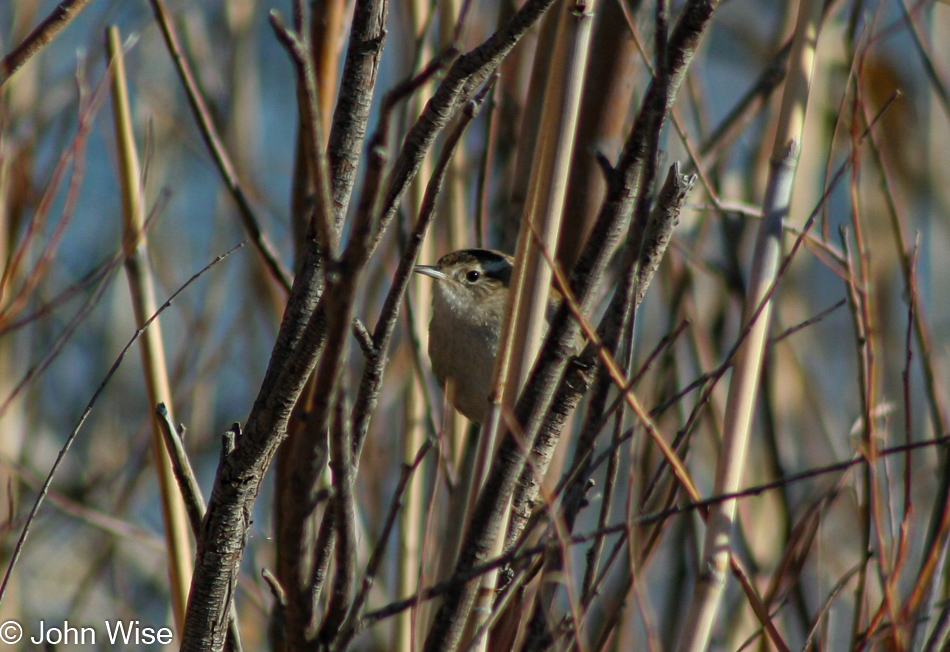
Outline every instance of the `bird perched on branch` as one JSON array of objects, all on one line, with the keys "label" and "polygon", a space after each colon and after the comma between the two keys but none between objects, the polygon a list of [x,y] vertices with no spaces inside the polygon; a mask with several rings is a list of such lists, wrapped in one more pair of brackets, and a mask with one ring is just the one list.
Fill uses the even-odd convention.
[{"label": "bird perched on branch", "polygon": [[[493,371],[509,296],[514,259],[506,254],[488,249],[465,249],[446,254],[434,266],[416,265],[415,271],[435,279],[432,314],[429,329],[428,351],[434,373],[452,406],[470,420],[482,425],[487,418]],[[552,288],[549,300],[548,320],[561,301],[561,295]]]}]

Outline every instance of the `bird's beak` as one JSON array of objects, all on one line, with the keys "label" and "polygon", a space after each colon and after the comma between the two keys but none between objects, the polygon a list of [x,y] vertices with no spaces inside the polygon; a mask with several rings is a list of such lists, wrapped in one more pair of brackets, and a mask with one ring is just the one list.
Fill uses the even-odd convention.
[{"label": "bird's beak", "polygon": [[438,280],[445,280],[448,278],[437,266],[421,265],[417,265],[413,268],[415,272],[431,277]]}]

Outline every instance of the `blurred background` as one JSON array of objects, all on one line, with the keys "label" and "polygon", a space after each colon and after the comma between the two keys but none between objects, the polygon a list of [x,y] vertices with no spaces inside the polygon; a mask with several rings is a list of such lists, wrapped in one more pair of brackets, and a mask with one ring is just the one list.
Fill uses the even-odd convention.
[{"label": "blurred background", "polygon": [[[750,486],[852,458],[860,447],[864,395],[877,422],[872,429],[880,448],[939,437],[945,416],[950,332],[950,230],[950,99],[950,6],[943,1],[830,2],[821,36],[788,235],[789,246],[814,210],[818,218],[779,287],[773,335],[823,315],[770,347],[744,485]],[[5,570],[38,490],[94,393],[137,327],[122,267],[122,201],[106,69],[105,27],[117,24],[124,43],[133,124],[141,162],[150,260],[159,305],[213,259],[247,238],[235,203],[205,145],[148,1],[93,0],[55,39],[0,88],[0,502],[0,556]],[[799,3],[728,0],[718,8],[677,100],[661,143],[664,168],[675,161],[703,174],[687,201],[672,244],[637,316],[633,370],[640,368],[665,336],[689,321],[655,359],[636,389],[646,407],[660,406],[722,362],[735,341],[781,89],[742,101],[762,80],[790,35]],[[158,486],[150,448],[152,420],[138,348],[132,348],[94,405],[55,477],[0,605],[0,619],[80,623],[134,618],[152,626],[173,626]],[[290,1],[225,0],[199,3],[167,0],[167,10],[249,201],[285,269],[295,267],[293,190],[298,99],[291,64],[267,22],[272,8],[290,17]],[[222,431],[246,419],[263,376],[287,296],[251,246],[246,246],[211,268],[160,316],[176,418],[188,429],[184,443],[206,496],[214,479]],[[859,469],[807,479],[740,502],[739,550],[762,594],[774,590],[781,632],[798,649],[814,629],[819,646],[843,650],[853,645],[854,570],[864,558],[861,533],[868,488]],[[478,245],[513,252],[530,157],[521,141],[535,124],[531,72],[546,56],[535,27],[514,50],[457,155],[420,263],[431,264],[446,251]],[[635,0],[599,1],[559,259],[569,267],[604,194],[595,153],[615,162],[650,78],[654,4]],[[371,424],[356,486],[362,549],[375,543],[397,482],[407,433],[421,421],[459,430],[430,373],[424,342],[429,300],[424,285],[412,287],[397,329],[379,407]],[[630,559],[615,561],[592,613],[591,640],[619,603],[628,603],[607,649],[669,648],[687,600],[702,538],[702,521],[689,513],[667,520],[629,588]],[[939,450],[926,448],[880,461],[873,482],[881,496],[871,539],[902,603],[917,580],[941,483]],[[375,130],[381,94],[417,71],[452,39],[458,5],[392,0],[369,132]],[[275,565],[272,479],[257,501],[237,599],[246,649],[265,649],[272,598],[260,572]],[[424,187],[417,183],[372,261],[355,315],[372,330]],[[687,463],[701,491],[711,488],[727,384],[720,381],[692,424]],[[660,455],[638,434],[622,450],[613,521],[637,513]],[[0,52],[8,52],[57,6],[50,0],[0,0]],[[444,480],[430,458],[418,475],[426,524],[422,566],[431,570],[445,508],[436,485]],[[731,586],[717,631],[715,649],[738,649],[759,627],[740,592]],[[510,2],[473,1],[458,42],[464,52],[482,42],[513,9]],[[329,40],[320,91],[333,100],[353,3],[340,4],[342,21]],[[669,439],[685,427],[701,393],[695,388],[655,415]],[[369,602],[372,609],[396,599],[400,562],[390,554]],[[427,85],[395,111],[391,141],[397,145],[433,88]],[[389,649],[392,621],[386,619],[363,634],[357,649]],[[353,393],[364,361],[352,337],[348,359]],[[882,599],[881,577],[872,572],[866,596],[872,614]],[[574,532],[596,528],[597,510],[588,508]],[[831,178],[849,158],[852,165],[820,204]],[[565,434],[557,457],[570,457],[574,438]],[[869,139],[860,139],[868,124],[886,106]],[[447,460],[459,455],[460,445],[444,443]],[[589,501],[600,505],[601,471]],[[557,459],[548,478],[552,487],[562,473]],[[310,9],[317,16],[333,3],[315,2]],[[907,318],[912,294],[917,331]],[[905,260],[913,257],[913,293]]]}]

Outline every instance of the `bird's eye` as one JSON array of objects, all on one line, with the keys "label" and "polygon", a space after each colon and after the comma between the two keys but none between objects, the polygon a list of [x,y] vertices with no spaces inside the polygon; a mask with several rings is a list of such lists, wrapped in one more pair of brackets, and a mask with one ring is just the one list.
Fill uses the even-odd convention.
[{"label": "bird's eye", "polygon": [[475,282],[480,278],[481,274],[478,270],[472,270],[466,273],[466,280],[471,283]]}]

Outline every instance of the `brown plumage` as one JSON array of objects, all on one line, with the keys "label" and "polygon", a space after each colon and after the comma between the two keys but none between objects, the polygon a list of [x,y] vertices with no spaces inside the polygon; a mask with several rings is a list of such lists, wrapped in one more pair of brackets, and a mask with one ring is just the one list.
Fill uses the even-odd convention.
[{"label": "brown plumage", "polygon": [[[488,249],[466,249],[444,255],[435,266],[418,265],[414,270],[435,279],[432,316],[429,327],[428,351],[433,370],[450,403],[467,418],[478,423],[484,423],[488,412],[492,376],[508,297],[514,259],[506,254]],[[562,297],[552,289],[550,302],[553,310]]]},{"label": "brown plumage", "polygon": [[470,249],[449,253],[442,257],[435,266],[416,266],[416,271],[434,278],[433,311],[429,327],[428,351],[433,370],[450,403],[467,418],[481,424],[487,416],[491,379],[508,295],[513,259],[505,254],[490,250]]}]

